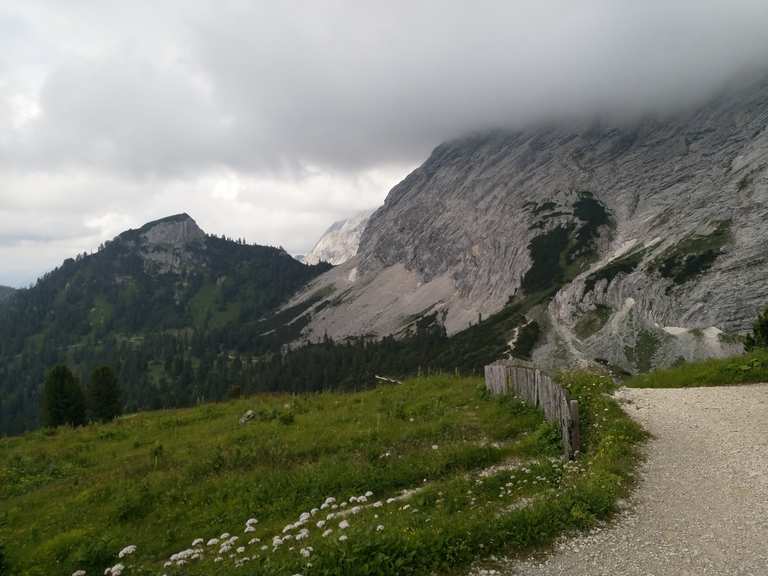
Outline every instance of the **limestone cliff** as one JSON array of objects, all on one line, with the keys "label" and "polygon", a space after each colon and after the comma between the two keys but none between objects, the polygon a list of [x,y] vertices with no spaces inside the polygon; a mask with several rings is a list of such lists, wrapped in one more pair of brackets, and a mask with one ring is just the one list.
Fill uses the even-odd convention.
[{"label": "limestone cliff", "polygon": [[417,316],[437,311],[451,333],[502,309],[510,300],[530,303],[527,315],[544,329],[534,357],[547,365],[601,360],[635,371],[680,360],[738,351],[738,337],[768,302],[768,126],[768,81],[725,93],[696,110],[665,119],[648,119],[625,126],[556,126],[519,132],[498,131],[470,136],[438,146],[425,163],[394,188],[364,229],[357,257],[316,280],[303,297],[324,287],[335,292],[314,313],[305,337],[397,333]]},{"label": "limestone cliff", "polygon": [[342,264],[356,255],[363,231],[373,210],[367,210],[354,215],[349,218],[335,222],[322,236],[307,255],[303,258],[303,262],[309,265],[317,264],[322,261],[335,265]]}]

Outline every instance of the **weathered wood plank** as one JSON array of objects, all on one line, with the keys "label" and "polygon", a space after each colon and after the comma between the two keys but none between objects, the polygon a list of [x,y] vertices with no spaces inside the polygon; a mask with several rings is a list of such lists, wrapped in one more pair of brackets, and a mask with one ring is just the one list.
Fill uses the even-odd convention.
[{"label": "weathered wood plank", "polygon": [[498,361],[484,368],[486,387],[490,393],[495,395],[506,394],[513,394],[529,405],[541,410],[547,420],[556,424],[560,429],[565,458],[573,458],[580,448],[579,413],[578,401],[571,399],[568,393],[548,375],[538,370],[532,362],[515,359]]}]

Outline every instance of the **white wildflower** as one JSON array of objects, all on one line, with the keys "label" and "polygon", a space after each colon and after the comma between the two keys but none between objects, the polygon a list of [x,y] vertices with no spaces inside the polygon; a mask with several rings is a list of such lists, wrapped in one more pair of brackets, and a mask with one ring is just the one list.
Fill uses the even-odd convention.
[{"label": "white wildflower", "polygon": [[260,542],[260,539],[257,537],[253,538],[248,541],[249,546]]},{"label": "white wildflower", "polygon": [[209,546],[214,546],[220,543],[218,538],[212,538],[210,539],[209,539],[206,545]]},{"label": "white wildflower", "polygon": [[312,552],[312,548],[310,547],[306,547],[308,548],[303,548],[300,550],[300,554],[305,558],[309,558]]},{"label": "white wildflower", "polygon": [[84,570],[78,570],[74,572],[73,571],[72,576],[86,576],[86,571]]},{"label": "white wildflower", "polygon": [[373,505],[374,508],[379,508],[383,506],[383,503],[380,501],[376,501],[378,502],[374,502]]},{"label": "white wildflower", "polygon": [[374,495],[372,491],[368,491],[365,493],[365,497],[367,498],[371,498]]},{"label": "white wildflower", "polygon": [[118,557],[122,559],[123,558],[132,554],[136,551],[137,547],[134,545],[129,545],[124,548],[119,552]]},{"label": "white wildflower", "polygon": [[324,538],[330,535],[333,531],[332,529],[327,529],[322,533],[322,537]]},{"label": "white wildflower", "polygon": [[341,529],[345,529],[349,527],[350,525],[348,521],[347,520],[343,520],[339,523],[338,527]]},{"label": "white wildflower", "polygon": [[346,541],[348,539],[346,535],[342,534],[339,538],[339,541]]},{"label": "white wildflower", "polygon": [[200,546],[204,544],[204,539],[202,538],[196,538],[192,543],[192,547],[196,547]]},{"label": "white wildflower", "polygon": [[241,554],[245,552],[245,547],[241,546],[236,549],[236,553]]},{"label": "white wildflower", "polygon": [[220,536],[220,540],[227,540],[230,536],[230,534],[228,533],[224,533]]},{"label": "white wildflower", "polygon": [[324,527],[326,523],[326,521],[325,520],[321,520],[316,523],[316,527],[320,529]]},{"label": "white wildflower", "polygon": [[376,531],[379,532],[384,530],[384,526],[380,524],[376,527]]},{"label": "white wildflower", "polygon": [[250,518],[246,521],[246,525],[253,525],[258,524],[258,520],[255,518]]}]

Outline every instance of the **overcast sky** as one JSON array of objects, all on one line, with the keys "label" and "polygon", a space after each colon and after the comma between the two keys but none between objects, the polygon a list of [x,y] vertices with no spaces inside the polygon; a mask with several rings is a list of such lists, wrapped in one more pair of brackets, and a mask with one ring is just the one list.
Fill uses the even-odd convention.
[{"label": "overcast sky", "polygon": [[305,252],[332,221],[381,203],[389,189],[424,159],[436,144],[466,132],[496,126],[518,127],[543,120],[600,115],[620,117],[669,112],[700,100],[736,77],[760,73],[768,60],[768,2],[764,0],[635,0],[365,1],[121,0],[0,0],[0,284],[24,286],[71,254],[91,250],[123,230],[169,214],[186,211],[207,231],[284,247],[294,253]]}]

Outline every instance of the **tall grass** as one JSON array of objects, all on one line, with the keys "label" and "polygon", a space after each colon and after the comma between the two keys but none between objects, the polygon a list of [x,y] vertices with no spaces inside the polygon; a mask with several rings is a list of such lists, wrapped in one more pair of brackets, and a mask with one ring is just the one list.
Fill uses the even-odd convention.
[{"label": "tall grass", "polygon": [[671,368],[658,370],[630,378],[625,382],[625,386],[641,388],[682,388],[689,387],[734,385],[750,383],[768,382],[768,350],[757,350],[745,355],[722,359],[711,359],[699,362],[685,363]]},{"label": "tall grass", "polygon": [[[131,543],[139,550],[127,560],[124,575],[166,573],[170,575],[290,574],[319,575],[415,575],[447,570],[495,552],[520,550],[546,543],[566,529],[589,526],[612,511],[616,499],[627,491],[643,434],[608,395],[613,383],[593,374],[569,374],[561,378],[581,403],[586,452],[577,463],[564,463],[559,457],[558,433],[539,413],[510,398],[489,398],[480,379],[431,377],[355,394],[255,397],[197,408],[135,415],[111,424],[33,433],[23,437],[0,440],[0,537],[11,573],[27,576],[69,574],[79,568],[98,575],[117,561],[116,552]],[[340,501],[372,491],[370,502],[348,518],[350,527],[341,529],[338,517],[327,522],[334,532],[325,538],[314,523],[330,510],[312,516],[307,539],[272,547],[272,536],[285,534],[282,528],[332,495]],[[194,538],[210,538],[224,532],[238,535],[245,551],[222,553],[206,547],[203,559],[181,567],[161,565],[173,553],[189,547]],[[254,532],[244,534],[244,521],[252,516],[260,520]],[[242,426],[237,418],[248,408],[258,417]],[[414,490],[408,500],[385,503],[405,489]],[[247,544],[254,536],[262,542]]]}]

